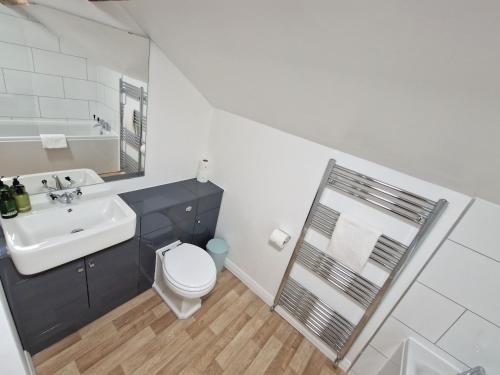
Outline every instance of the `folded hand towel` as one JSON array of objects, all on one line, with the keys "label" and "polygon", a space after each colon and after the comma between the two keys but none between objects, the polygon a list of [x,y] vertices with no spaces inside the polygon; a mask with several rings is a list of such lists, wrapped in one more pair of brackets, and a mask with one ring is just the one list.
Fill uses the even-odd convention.
[{"label": "folded hand towel", "polygon": [[66,138],[67,137],[63,134],[40,134],[40,136],[42,143],[42,147],[45,149],[52,149],[67,148],[68,146]]},{"label": "folded hand towel", "polygon": [[382,233],[366,225],[351,217],[341,214],[338,219],[330,242],[328,246],[328,252],[338,261],[355,272],[360,273],[370,256],[378,239]]}]

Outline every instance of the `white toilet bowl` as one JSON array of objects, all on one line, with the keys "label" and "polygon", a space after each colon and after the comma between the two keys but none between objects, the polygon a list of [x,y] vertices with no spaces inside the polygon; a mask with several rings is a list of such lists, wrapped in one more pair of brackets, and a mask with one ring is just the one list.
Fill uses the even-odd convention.
[{"label": "white toilet bowl", "polygon": [[199,247],[191,244],[177,242],[157,251],[155,275],[155,280],[153,287],[176,315],[180,319],[187,319],[201,307],[201,298],[210,292],[214,287],[216,280],[216,267],[214,262],[208,253]]}]

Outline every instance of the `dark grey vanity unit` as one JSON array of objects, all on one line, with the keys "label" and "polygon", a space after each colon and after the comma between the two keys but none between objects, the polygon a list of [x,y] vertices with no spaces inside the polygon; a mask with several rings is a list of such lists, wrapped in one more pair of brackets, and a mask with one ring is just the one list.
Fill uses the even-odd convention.
[{"label": "dark grey vanity unit", "polygon": [[133,208],[137,215],[137,227],[135,237],[117,245],[36,275],[26,276],[18,273],[6,250],[3,236],[0,231],[0,277],[24,348],[32,354],[36,353],[149,288],[153,283],[155,264],[155,251],[160,248],[177,240],[195,244],[204,248],[208,240],[212,238],[215,231],[223,190],[210,182],[202,184],[193,179],[121,194],[121,197]]},{"label": "dark grey vanity unit", "polygon": [[136,235],[140,242],[139,281],[139,293],[151,287],[154,276],[156,250],[177,240],[184,242],[191,243],[204,248],[206,244],[214,235],[222,198],[223,190],[210,182],[202,184],[193,179],[177,183],[164,185],[123,194],[121,196],[136,213],[138,217]]}]

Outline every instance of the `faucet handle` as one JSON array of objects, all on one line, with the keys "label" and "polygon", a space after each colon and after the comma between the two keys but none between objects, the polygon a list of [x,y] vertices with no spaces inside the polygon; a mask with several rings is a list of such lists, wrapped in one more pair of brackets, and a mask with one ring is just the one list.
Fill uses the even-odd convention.
[{"label": "faucet handle", "polygon": [[477,366],[475,367],[470,369],[463,372],[457,375],[486,375],[486,373],[483,367],[479,366]]}]

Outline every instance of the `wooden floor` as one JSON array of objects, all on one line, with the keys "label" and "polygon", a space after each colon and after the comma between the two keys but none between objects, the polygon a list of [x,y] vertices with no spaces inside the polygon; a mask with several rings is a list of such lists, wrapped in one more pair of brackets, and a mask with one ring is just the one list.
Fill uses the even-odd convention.
[{"label": "wooden floor", "polygon": [[158,374],[294,374],[339,375],[329,360],[290,325],[274,312],[227,270],[220,274],[215,290],[204,299],[201,310],[188,320],[178,320],[153,290],[149,290],[52,346],[32,357],[38,373],[42,375],[51,374],[63,375],[92,374],[102,375],[139,374],[149,375]]}]

